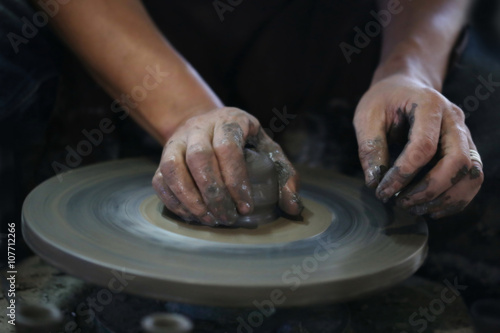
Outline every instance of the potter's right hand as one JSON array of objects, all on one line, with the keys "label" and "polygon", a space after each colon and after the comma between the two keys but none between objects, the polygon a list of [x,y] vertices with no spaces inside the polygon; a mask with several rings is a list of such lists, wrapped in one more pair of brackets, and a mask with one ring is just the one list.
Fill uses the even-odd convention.
[{"label": "potter's right hand", "polygon": [[254,146],[256,150],[267,153],[276,166],[279,176],[280,208],[287,214],[298,215],[302,207],[298,194],[298,175],[278,144],[273,141],[262,129],[257,119],[246,112],[233,107],[223,107],[191,118],[177,128],[164,147],[160,164],[153,179],[153,185],[157,193],[168,209],[187,221],[197,221],[207,225],[229,225],[235,222],[239,214],[244,215],[251,213],[253,209],[252,193],[247,173],[243,150],[244,146],[248,143]]}]

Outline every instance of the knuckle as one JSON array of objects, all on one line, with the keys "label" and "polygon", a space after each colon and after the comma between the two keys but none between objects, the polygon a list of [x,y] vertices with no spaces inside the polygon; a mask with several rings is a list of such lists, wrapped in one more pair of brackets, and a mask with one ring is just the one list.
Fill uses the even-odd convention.
[{"label": "knuckle", "polygon": [[464,122],[465,124],[465,115],[462,109],[455,105],[453,105],[451,109],[454,115],[454,118],[459,122],[463,124]]},{"label": "knuckle", "polygon": [[185,121],[184,125],[189,128],[189,127],[193,127],[197,125],[198,125],[199,121],[199,117],[195,116],[193,116]]},{"label": "knuckle", "polygon": [[442,120],[442,116],[443,112],[441,109],[442,108],[433,108],[429,110],[425,115],[426,122],[430,123],[428,124],[436,125],[440,124]]},{"label": "knuckle", "polygon": [[418,168],[424,165],[430,161],[432,157],[436,154],[437,150],[437,145],[436,141],[426,135],[417,141],[411,143],[406,151],[405,157],[407,162],[414,168]]},{"label": "knuckle", "polygon": [[198,205],[193,205],[193,207],[190,207],[190,210],[193,215],[200,219],[207,214],[208,210],[207,209],[203,204],[203,206],[196,204]]},{"label": "knuckle", "polygon": [[465,138],[470,137],[470,134],[467,127],[466,128],[465,124],[456,124],[455,127],[456,130],[458,135],[463,137]]},{"label": "knuckle", "polygon": [[426,95],[428,100],[431,105],[435,105],[446,104],[446,100],[441,93],[439,93],[436,89],[428,87],[424,87],[423,89],[422,87],[422,92]]},{"label": "knuckle", "polygon": [[232,117],[237,116],[244,111],[234,107],[224,107],[217,110],[216,113],[219,116],[228,117]]},{"label": "knuckle", "polygon": [[168,193],[164,193],[164,199],[165,197],[167,207],[172,209],[176,209],[180,207],[181,206],[181,202],[175,197],[173,193],[169,192]]},{"label": "knuckle", "polygon": [[236,150],[241,150],[241,148],[239,144],[233,140],[221,140],[221,141],[215,144],[214,145],[214,149],[217,155],[225,156],[233,154]]},{"label": "knuckle", "polygon": [[426,157],[431,157],[435,155],[437,151],[437,141],[432,138],[428,136],[424,136],[420,138],[412,145],[413,149],[419,153]]},{"label": "knuckle", "polygon": [[254,131],[261,127],[261,125],[258,119],[253,116],[249,114],[246,116],[245,120],[247,124],[249,131]]},{"label": "knuckle", "polygon": [[162,174],[160,172],[156,172],[152,179],[152,186],[158,191],[161,187],[163,180]]},{"label": "knuckle", "polygon": [[376,146],[374,140],[365,140],[359,144],[358,151],[359,156],[361,160],[369,159],[371,157],[375,154],[376,154],[378,150],[377,145]]},{"label": "knuckle", "polygon": [[186,161],[189,166],[194,165],[201,162],[207,161],[211,156],[213,152],[211,148],[208,145],[200,143],[196,143],[189,146],[188,145],[186,156]]},{"label": "knuckle", "polygon": [[188,154],[206,154],[211,152],[210,146],[208,144],[200,143],[195,143],[188,146],[187,151]]},{"label": "knuckle", "polygon": [[470,158],[467,153],[462,152],[458,152],[460,153],[456,153],[452,158],[456,164],[456,165],[460,167],[464,166],[467,168],[467,172],[471,167],[471,163],[472,165]]},{"label": "knuckle", "polygon": [[166,189],[162,186],[158,191],[158,193],[166,206],[168,208],[172,210],[179,208],[181,205],[181,203],[178,198],[174,195],[170,189]]},{"label": "knuckle", "polygon": [[235,116],[244,115],[248,113],[238,108],[234,107],[227,107],[227,113],[232,116]]},{"label": "knuckle", "polygon": [[207,205],[200,199],[196,199],[193,204],[190,208],[191,213],[195,216],[200,220],[202,220],[203,217],[206,216],[209,211]]},{"label": "knuckle", "polygon": [[168,182],[167,183],[172,181],[172,179],[176,177],[178,167],[180,162],[177,160],[179,159],[174,156],[170,156],[172,157],[167,157],[167,158],[160,166],[160,170],[164,179]]},{"label": "knuckle", "polygon": [[167,199],[165,203],[166,208],[177,215],[181,217],[182,217],[184,212],[182,208],[183,208],[180,202],[176,199]]},{"label": "knuckle", "polygon": [[227,135],[242,135],[243,130],[239,122],[238,122],[234,120],[232,121],[230,121],[223,124],[222,127]]}]

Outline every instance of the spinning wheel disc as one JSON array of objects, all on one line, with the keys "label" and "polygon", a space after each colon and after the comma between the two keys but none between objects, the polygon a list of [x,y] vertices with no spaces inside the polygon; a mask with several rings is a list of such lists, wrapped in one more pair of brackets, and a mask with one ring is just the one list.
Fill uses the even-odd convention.
[{"label": "spinning wheel disc", "polygon": [[62,183],[55,177],[46,181],[30,193],[23,206],[23,231],[26,241],[37,254],[63,271],[107,287],[116,276],[125,273],[124,284],[127,292],[160,299],[208,305],[231,306],[250,306],[253,301],[268,300],[279,294],[280,306],[290,306],[341,301],[397,283],[414,273],[422,263],[426,255],[427,229],[424,221],[397,211],[389,212],[371,195],[365,194],[361,182],[329,173],[308,174],[307,170],[301,171],[302,187],[301,194],[304,199],[304,221],[291,221],[283,218],[255,229],[212,228],[187,224],[162,216],[162,206],[151,185],[151,179],[157,165],[144,160],[122,160],[85,167],[63,175]]}]

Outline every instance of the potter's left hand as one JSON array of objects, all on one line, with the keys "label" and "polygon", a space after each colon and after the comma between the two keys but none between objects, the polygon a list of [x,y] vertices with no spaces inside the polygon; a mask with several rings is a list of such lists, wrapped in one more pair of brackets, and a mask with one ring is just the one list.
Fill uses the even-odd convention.
[{"label": "potter's left hand", "polygon": [[[428,214],[433,218],[439,218],[459,212],[470,202],[480,189],[484,177],[481,164],[470,158],[470,150],[477,150],[469,131],[464,122],[464,114],[461,109],[449,101],[438,91],[406,75],[393,75],[373,84],[360,101],[355,112],[354,121],[359,149],[359,154],[367,186],[375,188],[377,197],[385,202],[401,190],[397,198],[397,204],[415,214],[421,215]],[[409,126],[408,140],[404,149],[389,169],[388,141],[406,122]],[[436,154],[439,159],[437,163],[423,179],[417,183],[408,186],[419,170],[431,161]]]}]

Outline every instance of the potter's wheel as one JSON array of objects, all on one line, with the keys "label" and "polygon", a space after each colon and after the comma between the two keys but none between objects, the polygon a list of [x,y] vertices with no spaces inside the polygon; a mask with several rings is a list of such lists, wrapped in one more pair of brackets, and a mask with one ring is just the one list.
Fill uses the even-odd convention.
[{"label": "potter's wheel", "polygon": [[389,212],[372,195],[365,193],[361,182],[329,173],[301,170],[302,186],[301,194],[304,199],[304,221],[293,221],[283,218],[255,229],[214,228],[186,224],[162,215],[163,207],[151,186],[151,179],[157,165],[145,160],[122,160],[81,168],[64,175],[62,183],[55,177],[38,186],[26,199],[23,209],[23,231],[26,241],[37,254],[63,271],[108,288],[120,276],[125,276],[126,292],[155,298],[196,304],[226,306],[248,306],[257,300],[280,300],[279,306],[292,306],[342,301],[395,284],[410,276],[420,267],[426,255],[427,229],[423,221],[400,212]]}]

